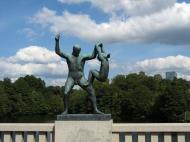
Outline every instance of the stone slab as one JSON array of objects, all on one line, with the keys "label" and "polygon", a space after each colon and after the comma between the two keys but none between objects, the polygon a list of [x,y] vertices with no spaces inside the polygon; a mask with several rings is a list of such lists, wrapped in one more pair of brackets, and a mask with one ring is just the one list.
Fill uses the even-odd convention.
[{"label": "stone slab", "polygon": [[112,114],[68,114],[64,115],[57,115],[57,120],[60,121],[105,121],[112,120],[111,115]]}]

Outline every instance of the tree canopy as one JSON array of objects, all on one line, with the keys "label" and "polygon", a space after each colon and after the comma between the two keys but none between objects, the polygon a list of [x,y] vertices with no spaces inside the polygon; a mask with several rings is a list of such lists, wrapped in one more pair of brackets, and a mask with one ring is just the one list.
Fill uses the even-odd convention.
[{"label": "tree canopy", "polygon": [[[126,75],[117,75],[112,80],[101,83],[97,81],[94,82],[94,87],[96,92],[98,108],[105,113],[111,113],[115,122],[188,122],[190,119],[187,114],[190,112],[190,85],[186,80],[180,79],[169,80],[163,79],[160,75],[150,76],[146,76],[144,72],[140,72],[139,74],[134,73]],[[64,87],[52,86],[46,86],[43,80],[34,76],[27,76],[18,78],[15,82],[11,82],[10,78],[6,78],[2,81],[0,81],[0,118],[12,116],[26,115],[49,114],[57,115],[63,111],[63,97]],[[75,89],[71,92],[70,99],[70,104],[69,109],[70,113],[93,113],[92,108],[87,98],[87,93],[81,89]]]}]

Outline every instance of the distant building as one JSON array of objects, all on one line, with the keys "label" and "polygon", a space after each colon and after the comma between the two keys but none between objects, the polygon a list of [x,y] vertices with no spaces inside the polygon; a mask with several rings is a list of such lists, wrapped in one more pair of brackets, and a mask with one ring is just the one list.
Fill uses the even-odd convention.
[{"label": "distant building", "polygon": [[174,71],[170,72],[166,72],[166,79],[170,80],[174,80],[172,79],[177,78],[177,73]]}]

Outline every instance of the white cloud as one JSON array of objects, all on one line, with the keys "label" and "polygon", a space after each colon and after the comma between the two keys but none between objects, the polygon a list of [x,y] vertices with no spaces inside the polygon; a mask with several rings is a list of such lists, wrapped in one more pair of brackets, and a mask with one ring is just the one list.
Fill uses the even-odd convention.
[{"label": "white cloud", "polygon": [[120,11],[124,12],[125,15],[134,16],[148,14],[155,12],[160,11],[164,9],[172,6],[175,4],[176,0],[138,0],[101,0],[57,0],[60,2],[70,4],[77,4],[87,2],[91,3],[93,6],[98,8],[107,13],[117,13],[115,12]]},{"label": "white cloud", "polygon": [[30,62],[34,63],[32,62],[39,63],[49,63],[56,62],[60,61],[60,59],[56,54],[55,56],[55,52],[49,50],[43,47],[35,46],[30,46],[19,50],[16,54],[16,55],[9,58],[8,59],[9,61],[14,62]]},{"label": "white cloud", "polygon": [[[122,20],[118,18],[114,19],[110,17],[112,19],[110,21],[97,24],[89,15],[85,14],[74,14],[67,12],[69,11],[64,11],[62,15],[57,15],[56,12],[45,7],[38,12],[32,19],[33,22],[44,26],[44,25],[49,26],[51,31],[54,33],[60,33],[62,32],[66,34],[73,35],[85,40],[92,41],[115,42],[147,42],[151,43],[153,42],[167,44],[189,44],[190,42],[189,38],[190,36],[190,4],[184,3],[176,3],[172,6],[173,5],[169,4],[160,11],[149,12],[141,16],[132,16]],[[155,3],[151,0],[152,4],[158,5],[155,1]],[[162,0],[158,1],[164,5]],[[172,1],[168,2],[172,4]]]},{"label": "white cloud", "polygon": [[190,71],[190,59],[189,57],[181,56],[183,55],[178,55],[176,56],[170,56],[163,58],[148,59],[146,60],[137,62],[135,66],[139,67],[138,68],[150,70],[162,70],[164,69],[166,70],[177,69],[175,70],[180,69],[187,69],[185,70]]},{"label": "white cloud", "polygon": [[[123,8],[127,15],[132,16],[144,15],[151,14],[157,12],[158,12],[169,7],[171,7],[175,4],[176,0],[166,0],[168,1],[164,0],[121,0],[121,8],[123,5]],[[118,1],[116,0],[115,0],[116,2]]]},{"label": "white cloud", "polygon": [[[47,85],[52,85],[54,86],[59,85],[61,86],[65,84],[66,79],[68,72],[68,70],[67,63],[63,60],[57,55],[56,55],[54,51],[51,51],[46,48],[38,46],[28,46],[30,47],[23,48],[17,51],[17,53],[13,56],[6,58],[0,58],[0,79],[2,79],[8,77],[12,79],[14,81],[18,78],[22,76],[29,75],[34,75],[43,79],[46,81]],[[89,68],[90,69],[95,69],[99,70],[100,65],[99,61],[97,59],[87,62],[87,66],[88,70],[86,75],[88,75]],[[111,69],[116,67],[116,63],[111,60],[110,63],[110,67]]]},{"label": "white cloud", "polygon": [[[66,62],[57,56],[54,52],[42,47],[35,46],[31,46],[22,49],[17,52],[14,56],[7,58],[0,58],[0,72],[1,70],[0,79],[8,77],[14,80],[19,77],[27,75],[34,75],[46,80],[47,85],[64,85],[68,71]],[[157,73],[164,75],[165,72],[170,71],[175,71],[178,73],[178,77],[190,80],[190,57],[180,55],[175,56],[171,56],[160,58],[148,59],[141,61],[139,61],[133,64],[132,63],[124,65],[119,64],[114,59],[110,60],[110,73],[113,73],[113,70],[117,70],[117,73],[127,73],[143,71],[150,75],[159,74]],[[99,60],[93,60],[87,63],[90,69],[95,69],[99,70],[100,64]],[[44,60],[45,57],[48,60]],[[21,58],[22,54],[24,56]]]},{"label": "white cloud", "polygon": [[0,58],[0,73],[1,71],[0,77],[1,79],[7,77],[14,79],[22,76],[29,75],[34,75],[39,77],[53,79],[60,78],[62,79],[66,77],[68,71],[66,62],[61,60],[54,52],[47,49],[43,47],[33,46],[29,46],[18,51],[15,56],[13,56],[6,58]]},{"label": "white cloud", "polygon": [[190,81],[190,75],[186,75],[178,73],[177,75],[179,79],[180,78]]},{"label": "white cloud", "polygon": [[184,78],[185,79],[190,80],[190,57],[182,56],[183,55],[179,55],[175,56],[171,56],[160,58],[148,59],[141,61],[136,62],[134,65],[128,65],[123,68],[124,69],[126,70],[124,71],[128,73],[132,72],[136,72],[143,71],[150,75],[158,74],[165,75],[165,72],[172,71],[174,71],[178,73],[178,77]]},{"label": "white cloud", "polygon": [[[128,63],[124,64],[114,61],[116,60],[111,59],[110,62],[110,73],[115,75],[120,74],[138,73],[138,72],[143,71],[148,75],[150,75],[161,74],[165,79],[165,73],[169,71],[173,71],[177,72],[178,78],[182,78],[190,81],[190,57],[185,56],[181,55],[177,55],[175,56],[170,56],[159,58],[147,59],[140,61],[139,61],[132,63]],[[99,70],[100,64],[101,63],[97,60],[93,60],[88,62],[88,66],[92,69],[96,69]],[[115,73],[113,72],[116,71]]]}]

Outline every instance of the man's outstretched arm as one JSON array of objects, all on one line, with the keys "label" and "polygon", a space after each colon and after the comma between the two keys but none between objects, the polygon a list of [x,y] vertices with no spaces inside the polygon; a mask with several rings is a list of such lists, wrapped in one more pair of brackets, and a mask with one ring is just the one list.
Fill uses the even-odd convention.
[{"label": "man's outstretched arm", "polygon": [[66,59],[68,58],[68,55],[67,54],[60,51],[59,41],[60,37],[60,35],[56,35],[55,40],[55,50],[56,54]]},{"label": "man's outstretched arm", "polygon": [[95,59],[97,54],[96,51],[95,47],[91,55],[83,56],[85,57],[82,59],[87,60]]}]

